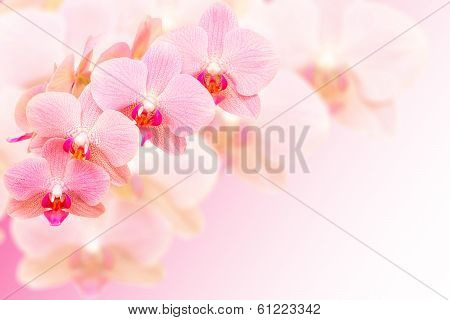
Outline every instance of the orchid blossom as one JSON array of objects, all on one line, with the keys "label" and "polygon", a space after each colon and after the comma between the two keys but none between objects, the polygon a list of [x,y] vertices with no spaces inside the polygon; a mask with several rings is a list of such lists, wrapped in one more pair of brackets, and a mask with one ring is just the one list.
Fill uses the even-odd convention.
[{"label": "orchid blossom", "polygon": [[99,106],[104,110],[112,109],[121,111],[130,117],[140,129],[142,137],[142,144],[149,140],[155,145],[165,151],[173,153],[182,153],[185,148],[185,136],[197,131],[210,122],[214,115],[214,103],[208,92],[192,77],[181,73],[182,62],[175,47],[169,44],[156,41],[150,48],[141,61],[124,58],[108,60],[95,69],[92,75],[92,95]]},{"label": "orchid blossom", "polygon": [[102,111],[95,103],[92,97],[90,86],[87,86],[78,100],[72,94],[61,92],[48,92],[37,95],[28,103],[27,112],[27,118],[36,135],[35,140],[42,144],[49,139],[58,138],[64,141],[62,148],[75,159],[92,161],[105,169],[115,184],[122,184],[127,182],[129,175],[127,164],[136,154],[138,146],[138,130],[130,120],[118,111],[110,110]]},{"label": "orchid blossom", "polygon": [[109,176],[98,166],[92,163],[73,160],[70,155],[63,150],[64,142],[58,139],[48,140],[42,150],[42,158],[29,158],[8,169],[4,176],[5,185],[11,196],[5,212],[11,216],[22,218],[32,218],[44,214],[52,226],[59,226],[67,217],[69,213],[85,217],[97,217],[104,212],[104,207],[100,202],[109,187]]},{"label": "orchid blossom", "polygon": [[226,111],[235,115],[256,118],[260,112],[260,101],[258,95],[259,91],[267,85],[275,76],[278,64],[278,59],[270,43],[264,38],[258,34],[246,29],[239,28],[236,16],[227,5],[215,4],[208,9],[201,18],[198,26],[186,27],[176,30],[165,37],[166,41],[176,45],[183,56],[183,72],[194,76],[212,95],[216,104]]},{"label": "orchid blossom", "polygon": [[[426,49],[425,37],[419,26],[397,37],[414,24],[413,20],[390,6],[372,1],[349,1],[343,10],[336,9],[331,13],[323,10],[311,0],[287,0],[282,2],[277,1],[256,3],[246,19],[246,25],[263,32],[273,41],[281,55],[284,66],[293,69],[311,85],[311,91],[316,90],[328,107],[330,115],[341,123],[350,127],[369,132],[389,132],[393,130],[394,114],[394,99],[415,77],[424,61]],[[296,30],[309,30],[299,36]]]},{"label": "orchid blossom", "polygon": [[[19,265],[18,272],[19,281],[26,283],[37,274],[47,269],[57,261],[70,254],[70,257],[47,272],[36,281],[31,282],[32,288],[41,289],[72,283],[80,290],[82,295],[92,295],[99,294],[104,286],[111,282],[152,285],[163,277],[164,271],[159,261],[171,244],[172,234],[170,225],[162,215],[159,208],[154,206],[146,208],[123,223],[118,223],[126,217],[133,208],[133,203],[124,201],[115,201],[111,199],[107,202],[108,212],[97,219],[88,220],[74,217],[66,222],[59,228],[54,229],[43,228],[38,220],[14,220],[12,224],[12,236],[24,255]],[[100,237],[97,236],[112,226],[116,226]]]}]

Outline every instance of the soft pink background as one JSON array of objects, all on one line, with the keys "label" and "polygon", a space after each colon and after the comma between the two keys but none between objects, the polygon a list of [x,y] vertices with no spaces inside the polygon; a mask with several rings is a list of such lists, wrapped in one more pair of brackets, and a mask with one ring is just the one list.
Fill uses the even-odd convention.
[{"label": "soft pink background", "polygon": [[[369,137],[334,124],[330,138],[308,161],[312,173],[302,175],[297,183],[288,187],[289,191],[414,275],[445,295],[450,296],[450,261],[449,256],[450,228],[450,143],[450,114],[449,65],[450,47],[449,36],[450,6],[422,24],[429,40],[430,52],[429,62],[415,85],[403,93],[397,101],[398,127],[395,136],[387,138]],[[163,281],[152,288],[124,286],[109,284],[98,298],[136,299],[222,299],[393,298],[399,299],[418,298],[437,299],[437,295],[330,224],[285,194],[267,194],[232,176],[224,176],[220,181],[209,198],[202,204],[206,217],[206,227],[201,235],[191,240],[176,240],[164,260],[167,275]],[[19,286],[15,278],[15,268],[20,256],[9,237],[0,247],[0,296],[4,296]],[[32,291],[26,288],[14,295],[13,299],[79,299],[78,291],[70,284],[56,289],[41,291]],[[402,10],[418,20],[445,2],[441,0],[423,1],[382,1]],[[2,229],[8,229],[9,219],[1,221]],[[308,93],[292,92],[301,98]]]}]

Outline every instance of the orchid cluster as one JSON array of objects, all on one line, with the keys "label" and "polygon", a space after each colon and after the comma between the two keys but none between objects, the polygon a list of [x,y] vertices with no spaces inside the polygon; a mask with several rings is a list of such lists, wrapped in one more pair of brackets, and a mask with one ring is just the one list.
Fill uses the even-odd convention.
[{"label": "orchid cluster", "polygon": [[96,39],[91,36],[87,41],[80,63],[74,68],[74,55],[70,54],[57,66],[49,79],[32,87],[20,98],[15,111],[17,125],[26,132],[9,142],[29,141],[28,150],[33,156],[9,168],[4,175],[5,185],[10,195],[6,211],[11,217],[32,218],[43,214],[52,226],[58,226],[70,215],[95,218],[103,214],[105,209],[102,203],[111,184],[119,186],[130,182],[131,174],[128,164],[136,155],[141,144],[150,143],[165,152],[178,155],[185,151],[187,136],[194,134],[213,121],[218,107],[239,117],[257,118],[260,111],[259,93],[275,76],[278,64],[276,54],[269,41],[252,31],[239,27],[236,16],[227,5],[214,4],[205,11],[198,25],[185,27],[163,34],[159,19],[147,18],[140,26],[132,46],[122,42],[116,43],[100,54],[95,63],[92,62]]}]

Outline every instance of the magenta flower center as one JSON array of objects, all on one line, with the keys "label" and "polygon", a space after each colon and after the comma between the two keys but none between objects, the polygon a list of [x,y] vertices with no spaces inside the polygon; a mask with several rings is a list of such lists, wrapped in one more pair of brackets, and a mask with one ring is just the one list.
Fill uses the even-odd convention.
[{"label": "magenta flower center", "polygon": [[158,108],[158,103],[156,98],[149,96],[144,99],[143,101],[136,104],[132,111],[132,118],[135,120],[138,127],[155,126],[159,126],[162,122],[162,115]]},{"label": "magenta flower center", "polygon": [[212,95],[217,94],[225,90],[228,86],[228,82],[221,70],[219,65],[213,62],[208,65],[206,69],[196,76],[198,80]]},{"label": "magenta flower center", "polygon": [[72,136],[71,136],[65,140],[63,147],[64,151],[70,153],[75,159],[82,160],[89,160],[90,158],[89,138],[87,132],[82,131]]},{"label": "magenta flower center", "polygon": [[44,214],[52,226],[59,226],[65,219],[69,213],[67,210],[71,207],[71,199],[67,194],[63,192],[62,186],[60,184],[56,184],[51,191],[46,194],[42,200],[41,205],[45,209]]}]

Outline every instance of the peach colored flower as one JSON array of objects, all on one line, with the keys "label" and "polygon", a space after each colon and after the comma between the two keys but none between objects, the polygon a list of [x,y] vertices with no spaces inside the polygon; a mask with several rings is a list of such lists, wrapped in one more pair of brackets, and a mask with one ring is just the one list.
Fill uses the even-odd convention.
[{"label": "peach colored flower", "polygon": [[208,9],[201,18],[198,26],[187,27],[179,29],[169,34],[164,39],[177,46],[183,56],[183,72],[195,76],[208,90],[214,98],[216,104],[226,111],[241,116],[256,118],[260,111],[259,91],[267,85],[275,76],[278,66],[277,57],[270,43],[260,35],[247,29],[239,28],[237,18],[228,6],[221,4],[215,4]]},{"label": "peach colored flower", "polygon": [[134,210],[135,203],[111,200],[107,203],[108,213],[96,219],[88,220],[75,217],[66,221],[60,228],[43,228],[39,221],[33,220],[13,220],[12,225],[12,232],[13,238],[24,255],[20,262],[17,270],[19,281],[25,283],[71,253],[69,258],[64,260],[37,279],[30,283],[31,288],[38,289],[50,288],[68,283],[74,283],[83,295],[99,294],[103,286],[111,282],[129,283],[139,285],[151,285],[163,278],[164,270],[159,261],[170,246],[172,235],[170,226],[157,207],[148,207],[119,223]]},{"label": "peach colored flower", "polygon": [[181,59],[175,47],[166,43],[156,42],[150,48],[141,61],[123,58],[108,60],[95,69],[92,75],[92,95],[99,106],[105,110],[110,109],[122,111],[135,121],[141,132],[142,138],[142,144],[149,140],[155,145],[168,152],[175,153],[183,153],[185,146],[185,136],[197,131],[211,121],[214,115],[214,103],[208,92],[192,77],[181,73]]},{"label": "peach colored flower", "polygon": [[13,217],[26,218],[32,218],[44,214],[52,226],[58,226],[66,219],[69,213],[86,217],[97,217],[103,213],[104,207],[100,202],[109,187],[109,177],[100,167],[91,163],[72,160],[70,156],[62,150],[63,142],[56,139],[47,142],[42,151],[43,158],[29,158],[8,169],[4,176],[5,185],[11,197],[6,208],[6,213]]}]

